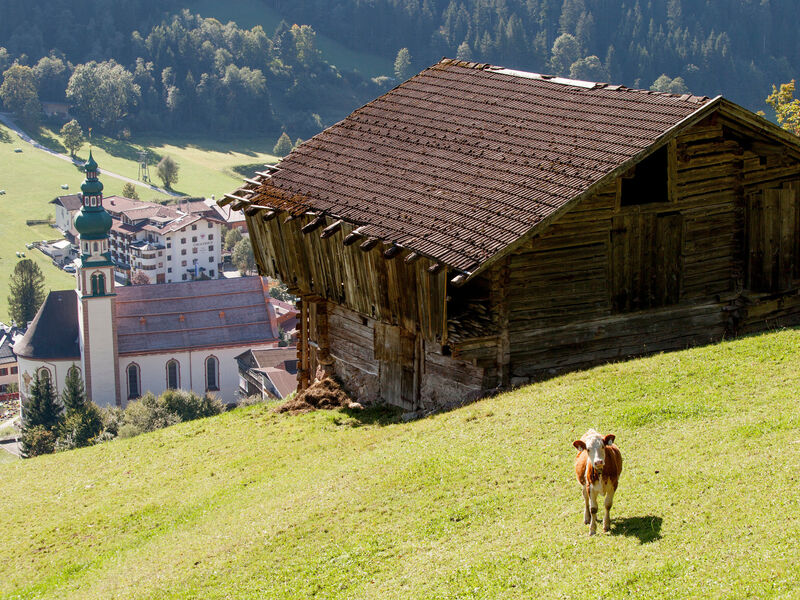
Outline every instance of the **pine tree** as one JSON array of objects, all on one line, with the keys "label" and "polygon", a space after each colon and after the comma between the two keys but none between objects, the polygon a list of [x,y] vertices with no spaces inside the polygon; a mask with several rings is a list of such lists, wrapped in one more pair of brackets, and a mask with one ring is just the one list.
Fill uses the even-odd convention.
[{"label": "pine tree", "polygon": [[16,264],[14,271],[10,277],[9,288],[10,293],[8,297],[9,311],[10,318],[24,328],[34,317],[45,298],[44,285],[44,277],[38,265],[30,259],[23,259]]},{"label": "pine tree", "polygon": [[68,370],[64,389],[62,393],[62,402],[68,416],[74,412],[84,410],[87,405],[87,401],[84,384],[78,368],[74,365]]},{"label": "pine tree", "polygon": [[40,426],[49,431],[53,430],[61,423],[63,408],[55,394],[49,374],[43,377],[37,371],[33,377],[27,396],[24,401],[22,409],[23,425],[23,433],[27,430]]},{"label": "pine tree", "polygon": [[292,142],[287,133],[285,131],[279,138],[275,145],[273,149],[273,154],[276,156],[284,156],[290,153],[292,149]]},{"label": "pine tree", "polygon": [[140,199],[137,191],[136,190],[135,185],[127,181],[123,186],[122,191],[122,197],[128,198],[136,200]]},{"label": "pine tree", "polygon": [[408,48],[401,48],[398,52],[394,64],[394,69],[395,77],[400,81],[404,81],[410,77],[411,73],[411,57]]}]

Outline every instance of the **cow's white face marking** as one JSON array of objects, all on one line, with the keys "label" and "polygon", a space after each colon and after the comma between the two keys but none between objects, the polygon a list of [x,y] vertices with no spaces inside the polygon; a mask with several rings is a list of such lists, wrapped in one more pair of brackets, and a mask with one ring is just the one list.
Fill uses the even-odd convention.
[{"label": "cow's white face marking", "polygon": [[589,460],[588,461],[597,471],[601,471],[605,461],[605,444],[604,440],[596,430],[589,430],[581,439],[586,445]]}]

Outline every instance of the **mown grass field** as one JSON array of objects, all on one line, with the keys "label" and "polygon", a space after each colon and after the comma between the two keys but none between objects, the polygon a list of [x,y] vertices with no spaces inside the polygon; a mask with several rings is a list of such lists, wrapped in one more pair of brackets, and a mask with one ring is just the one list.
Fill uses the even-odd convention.
[{"label": "mown grass field", "polygon": [[[389,424],[336,411],[285,417],[259,405],[136,438],[58,455],[1,465],[0,528],[8,534],[0,550],[1,598],[360,598],[419,599],[452,598],[800,598],[800,514],[797,491],[800,450],[799,368],[800,330],[789,330],[567,375],[419,421]],[[582,521],[582,499],[572,471],[572,441],[590,427],[616,434],[625,462],[609,533],[590,538]]]},{"label": "mown grass field", "polygon": [[[6,190],[5,195],[0,195],[0,321],[8,322],[8,280],[18,259],[16,252],[23,252],[40,266],[45,276],[47,290],[67,289],[74,286],[74,276],[55,267],[47,256],[36,250],[26,250],[25,244],[33,241],[60,238],[62,233],[48,225],[26,226],[27,219],[45,219],[55,214],[54,206],[48,203],[57,196],[79,192],[84,175],[75,165],[36,149],[19,139],[17,135],[0,123],[0,190]],[[95,135],[93,155],[102,169],[136,179],[138,173],[137,152],[145,146],[152,151],[151,156],[171,155],[180,165],[179,180],[175,187],[177,191],[194,196],[221,196],[241,185],[242,175],[234,170],[242,165],[273,163],[278,159],[269,153],[276,140],[237,140],[222,142],[205,139],[167,141],[153,138],[138,140],[135,144]],[[40,142],[60,152],[65,152],[58,134],[43,128],[36,137]],[[123,181],[101,174],[105,195],[121,194]],[[166,200],[168,196],[137,186],[142,200]],[[77,153],[80,158],[88,159],[88,144]],[[159,185],[154,164],[150,166],[151,179]],[[69,190],[62,190],[61,184],[68,184]],[[22,153],[13,152],[21,147]]]},{"label": "mown grass field", "polygon": [[[279,13],[259,0],[240,0],[224,3],[213,0],[196,0],[189,5],[190,10],[206,18],[212,17],[224,23],[234,20],[240,27],[249,29],[258,25],[262,26],[267,35],[271,37],[281,20]],[[327,62],[336,66],[341,70],[357,71],[366,76],[373,77],[384,75],[392,76],[394,56],[390,58],[368,53],[354,51],[333,39],[317,32],[316,40],[318,47]]]}]

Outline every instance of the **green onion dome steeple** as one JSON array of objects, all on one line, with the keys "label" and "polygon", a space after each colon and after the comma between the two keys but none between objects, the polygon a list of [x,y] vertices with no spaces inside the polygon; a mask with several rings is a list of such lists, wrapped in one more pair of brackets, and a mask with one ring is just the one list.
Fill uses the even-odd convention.
[{"label": "green onion dome steeple", "polygon": [[112,219],[103,206],[102,201],[103,184],[98,180],[98,166],[90,152],[89,158],[84,167],[86,177],[81,186],[81,195],[82,207],[75,218],[74,224],[82,240],[96,240],[106,238],[112,226]]}]

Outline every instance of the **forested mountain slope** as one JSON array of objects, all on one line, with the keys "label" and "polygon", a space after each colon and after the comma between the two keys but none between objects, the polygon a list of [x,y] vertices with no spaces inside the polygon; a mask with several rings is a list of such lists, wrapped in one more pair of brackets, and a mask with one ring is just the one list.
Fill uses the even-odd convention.
[{"label": "forested mountain slope", "polygon": [[[445,55],[568,76],[574,64],[575,76],[601,79],[638,87],[649,87],[659,76],[682,77],[693,92],[712,96],[720,93],[751,108],[761,108],[771,83],[792,79],[800,66],[800,39],[795,28],[799,8],[795,0],[354,0],[332,3],[322,0],[266,0],[287,19],[310,24],[319,31],[359,49],[393,54],[401,47],[409,47],[417,67],[425,66]],[[562,33],[574,37],[554,46]]]},{"label": "forested mountain slope", "polygon": [[[394,73],[378,81],[335,65],[317,49],[315,30],[357,52],[394,58],[402,47],[410,50],[411,66],[397,71],[403,77],[448,56],[583,79],[607,81],[667,91],[725,96],[754,110],[761,109],[772,84],[792,80],[800,66],[800,38],[796,33],[796,0],[445,0],[260,0],[260,5],[285,22],[250,29],[195,15],[200,6],[195,0],[133,0],[123,3],[106,0],[0,0],[0,72],[16,61],[34,68],[42,100],[68,99],[83,123],[114,132],[122,129],[172,131],[269,132],[287,130],[292,137],[311,135],[392,86]],[[124,105],[109,117],[98,110],[87,88],[98,76],[123,83]],[[85,70],[84,87],[68,85],[72,76]]]}]

